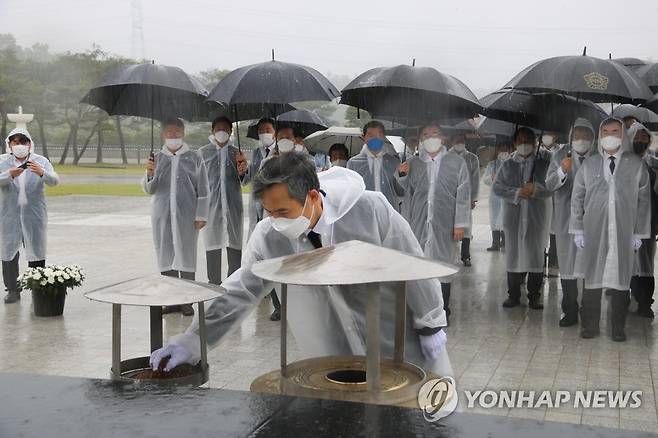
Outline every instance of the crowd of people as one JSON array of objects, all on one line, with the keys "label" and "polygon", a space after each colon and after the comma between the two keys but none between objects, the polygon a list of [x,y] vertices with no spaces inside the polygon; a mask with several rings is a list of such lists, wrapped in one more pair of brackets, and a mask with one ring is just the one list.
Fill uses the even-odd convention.
[{"label": "crowd of people", "polygon": [[[559,270],[562,294],[560,327],[579,325],[583,339],[598,336],[603,290],[610,299],[612,340],[623,341],[631,295],[638,302],[638,315],[653,319],[654,261],[658,228],[656,173],[658,162],[649,149],[652,133],[636,120],[608,118],[596,129],[587,119],[577,118],[564,142],[558,143],[559,133],[538,134],[528,127],[518,127],[511,138],[497,140],[494,157],[486,165],[482,179],[478,155],[466,149],[466,135],[432,122],[418,129],[418,146],[399,154],[389,152],[384,124],[371,120],[362,129],[363,150],[351,157],[345,144],[334,144],[322,160],[312,158],[294,127],[264,117],[257,125],[259,147],[248,158],[233,142],[233,122],[221,116],[212,121],[208,144],[195,151],[185,143],[185,125],[179,118],[162,122],[163,148],[149,158],[141,187],[152,197],[152,229],[159,271],[165,275],[195,280],[199,233],[205,246],[208,282],[222,286],[227,293],[210,306],[206,315],[210,343],[217,343],[266,295],[272,298],[272,321],[282,318],[276,286],[255,277],[249,267],[256,261],[357,239],[451,264],[471,265],[472,212],[478,201],[480,180],[490,187],[489,212],[492,242],[487,251],[505,251],[508,296],[501,306],[511,309],[521,304],[524,283],[530,310],[543,310],[542,290],[545,276]],[[19,249],[23,244],[30,266],[45,266],[47,212],[43,184],[56,185],[59,179],[49,161],[33,152],[33,142],[26,129],[15,129],[6,139],[7,153],[0,158],[2,269],[8,305],[21,299],[17,282]],[[310,316],[319,327],[343,326],[342,335],[319,347],[314,341],[300,343],[304,351],[317,353],[358,352],[363,346],[363,304],[345,288],[339,293],[290,294],[291,328],[306,332]],[[445,327],[449,322],[452,277],[416,282],[409,286],[409,306],[412,313],[408,329],[418,360],[445,371]],[[192,335],[199,328],[196,320],[187,332],[176,337],[151,357],[156,366],[164,355],[172,356],[168,367],[198,358]],[[243,186],[251,184],[248,207],[247,247],[243,250],[244,233]],[[163,313],[195,314],[191,305],[163,308]],[[346,309],[360,316],[341,318]],[[349,318],[357,327],[344,327]],[[229,271],[221,273],[224,259]],[[382,336],[385,349],[392,345]],[[296,311],[305,316],[296,321]]]}]

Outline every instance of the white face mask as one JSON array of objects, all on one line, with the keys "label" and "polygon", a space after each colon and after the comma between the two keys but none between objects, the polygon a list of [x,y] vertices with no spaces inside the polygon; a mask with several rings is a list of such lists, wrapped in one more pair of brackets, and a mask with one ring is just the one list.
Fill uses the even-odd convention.
[{"label": "white face mask", "polygon": [[440,151],[443,146],[443,142],[441,138],[433,137],[423,139],[422,143],[422,147],[429,153],[434,154]]},{"label": "white face mask", "polygon": [[346,167],[347,163],[347,160],[339,159],[332,161],[331,163],[331,167]]},{"label": "white face mask", "polygon": [[277,141],[278,149],[279,147],[280,152],[285,153],[293,151],[295,148],[294,142],[292,140],[288,139],[282,139]]},{"label": "white face mask", "polygon": [[546,134],[542,136],[542,141],[543,145],[548,147],[553,145],[554,139],[553,135]]},{"label": "white face mask", "polygon": [[592,143],[591,141],[587,140],[573,140],[572,143],[572,148],[578,153],[582,155],[583,154],[590,150]]},{"label": "white face mask", "polygon": [[274,141],[274,137],[272,133],[262,133],[264,134],[259,134],[259,142],[262,147],[268,147],[272,145]]},{"label": "white face mask", "polygon": [[607,136],[600,139],[599,142],[602,148],[606,151],[612,151],[619,148],[620,147],[622,142],[621,138],[614,136]]},{"label": "white face mask", "polygon": [[[303,213],[307,204],[308,198],[307,196],[301,215],[295,219],[283,218],[272,218],[272,225],[275,230],[280,233],[291,239],[296,239],[309,228],[311,224],[311,220],[303,215]],[[310,216],[313,217],[314,211],[314,205]]]},{"label": "white face mask", "polygon": [[463,143],[459,143],[452,146],[452,148],[457,152],[463,152],[465,149],[465,144]]},{"label": "white face mask", "polygon": [[498,159],[503,160],[505,160],[509,158],[509,152],[500,152],[498,155]]},{"label": "white face mask", "polygon": [[534,145],[525,143],[524,144],[520,144],[515,147],[517,152],[521,155],[524,156],[529,156],[534,150]]},{"label": "white face mask", "polygon": [[295,144],[295,151],[298,152],[303,152],[304,150],[304,145],[300,144]]},{"label": "white face mask", "polygon": [[14,156],[20,159],[22,159],[28,156],[30,147],[29,145],[25,145],[19,144],[20,145],[15,145],[11,147],[12,152]]},{"label": "white face mask", "polygon": [[183,144],[183,142],[182,138],[175,138],[171,139],[165,139],[165,144],[168,149],[173,150],[177,150],[181,148]]},{"label": "white face mask", "polygon": [[229,133],[225,131],[221,130],[214,133],[214,137],[216,141],[220,144],[222,144],[227,143],[230,137]]}]

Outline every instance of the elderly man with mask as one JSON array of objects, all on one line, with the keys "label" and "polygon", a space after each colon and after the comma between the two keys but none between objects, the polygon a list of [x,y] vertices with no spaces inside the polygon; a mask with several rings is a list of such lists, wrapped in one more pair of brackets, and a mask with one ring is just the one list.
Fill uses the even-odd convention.
[{"label": "elderly man with mask", "polygon": [[228,264],[228,276],[240,267],[243,236],[243,206],[241,189],[243,180],[248,168],[248,164],[243,153],[230,143],[232,131],[232,121],[225,117],[218,117],[212,121],[211,128],[210,143],[199,149],[198,153],[201,157],[207,170],[210,192],[208,223],[202,232],[205,242],[208,279],[211,284],[221,284],[222,278],[222,251],[224,251]]},{"label": "elderly man with mask", "polygon": [[[153,234],[159,270],[163,275],[194,280],[197,262],[197,245],[199,231],[207,224],[209,213],[209,183],[205,164],[201,156],[192,150],[184,142],[184,123],[179,119],[169,119],[162,122],[162,138],[164,142],[163,148],[148,160],[146,174],[142,181],[143,190],[151,196],[151,213]],[[187,317],[195,314],[190,304],[181,306],[165,306],[163,313],[180,312]]]},{"label": "elderly man with mask", "polygon": [[[221,284],[226,293],[212,302],[205,314],[209,345],[216,346],[253,310],[273,285],[252,274],[251,267],[257,261],[285,256],[356,239],[419,256],[423,253],[407,222],[396,212],[382,194],[365,190],[362,178],[354,172],[338,167],[317,174],[312,160],[307,154],[289,153],[268,161],[253,181],[254,192],[271,216],[259,223],[247,244],[242,267]],[[312,287],[289,286],[288,322],[303,356],[360,355],[365,351],[365,314],[366,296],[363,285]],[[445,346],[446,336],[442,329],[447,323],[437,279],[407,282],[407,302],[408,310],[405,357],[411,362],[442,375],[452,375]],[[185,362],[195,364],[200,358],[197,320],[186,333],[176,336],[165,346],[151,355],[151,365],[156,369],[164,357],[171,356],[165,371]],[[395,290],[403,284],[382,284],[381,348],[383,357],[393,353],[393,342]]]},{"label": "elderly man with mask", "polygon": [[493,187],[494,193],[504,199],[503,216],[504,230],[506,238],[506,257],[508,288],[508,297],[503,304],[506,309],[520,305],[521,286],[527,274],[528,308],[542,310],[541,291],[543,284],[543,268],[544,252],[548,238],[551,192],[546,189],[545,182],[549,162],[545,157],[536,155],[535,144],[535,136],[531,128],[521,127],[514,132],[513,143],[516,150],[510,159],[504,162],[497,175]]},{"label": "elderly man with mask", "polygon": [[[491,190],[489,198],[489,216],[492,235],[492,246],[486,249],[488,251],[500,251],[505,245],[503,226],[503,200]],[[492,187],[498,171],[502,166],[503,162],[509,158],[509,139],[507,140],[497,140],[496,149],[496,157],[488,163],[483,177],[483,181],[485,185]]]},{"label": "elderly man with mask", "polygon": [[608,289],[610,294],[612,339],[620,342],[626,340],[625,323],[629,300],[629,289],[635,260],[634,253],[641,247],[642,239],[650,238],[650,184],[649,175],[641,158],[632,152],[629,139],[621,120],[610,117],[601,123],[599,130],[599,152],[585,160],[574,181],[572,194],[570,231],[574,236],[574,241],[582,253],[582,261],[576,267],[584,274],[585,286],[581,303],[581,337],[592,338],[599,334],[602,289]]},{"label": "elderly man with mask", "polygon": [[451,147],[449,152],[456,154],[463,158],[466,162],[470,177],[470,200],[469,225],[466,229],[464,237],[461,242],[461,261],[467,267],[471,266],[470,243],[472,236],[472,211],[475,207],[479,196],[480,174],[480,165],[478,156],[466,149],[466,139],[465,135],[461,133],[457,133],[451,137]]},{"label": "elderly man with mask", "polygon": [[337,167],[346,167],[349,157],[349,152],[347,148],[344,144],[340,143],[335,143],[330,147],[329,152],[329,156],[331,167],[339,166]]},{"label": "elderly man with mask", "polygon": [[[251,163],[249,164],[248,169],[243,181],[245,184],[250,182],[253,177],[257,174],[261,167],[263,160],[275,152],[275,136],[276,132],[274,119],[268,118],[261,118],[257,124],[258,140],[260,147],[253,152]],[[249,210],[249,229],[248,236],[250,236],[257,223],[263,219],[263,208],[259,201],[254,197],[252,192],[249,203],[248,212]]]},{"label": "elderly man with mask", "polygon": [[596,152],[592,151],[595,134],[594,128],[589,121],[583,118],[579,118],[574,122],[569,136],[570,146],[565,146],[554,154],[546,178],[546,188],[553,192],[554,207],[553,222],[555,233],[562,289],[562,300],[561,304],[563,315],[559,323],[560,327],[568,327],[578,324],[578,282],[574,272],[577,254],[578,250],[573,241],[573,235],[569,233],[569,226],[571,214],[571,202],[573,183],[575,176],[589,155]]},{"label": "elderly man with mask", "polygon": [[3,301],[8,304],[20,301],[20,291],[17,281],[19,273],[19,249],[24,246],[29,267],[44,267],[46,255],[47,211],[44,189],[44,185],[55,186],[60,180],[48,159],[33,152],[34,144],[29,132],[22,128],[16,128],[10,132],[5,141],[7,153],[0,156],[0,241],[2,245],[2,271],[4,283],[7,293]]},{"label": "elderly man with mask", "polygon": [[[457,254],[457,244],[464,236],[465,230],[469,225],[469,216],[471,208],[471,195],[470,182],[471,174],[465,161],[459,154],[449,153],[446,149],[446,137],[435,123],[422,128],[420,132],[420,156],[414,156],[400,165],[398,179],[405,192],[405,200],[407,219],[426,257],[446,263],[455,263]],[[449,303],[452,277],[441,279],[441,287],[445,311],[450,314]]]},{"label": "elderly man with mask", "polygon": [[395,209],[399,212],[400,198],[404,195],[403,190],[397,181],[395,177],[400,161],[397,155],[386,154],[384,150],[384,146],[386,142],[385,127],[381,122],[372,120],[363,127],[363,139],[365,143],[361,152],[349,160],[347,164],[347,168],[356,172],[361,175],[365,183],[367,190],[374,191],[382,193]]},{"label": "elderly man with mask", "polygon": [[643,160],[649,175],[651,191],[650,206],[651,218],[650,237],[642,240],[642,244],[635,254],[635,261],[634,274],[631,281],[631,293],[638,304],[637,314],[642,317],[653,319],[654,315],[652,308],[655,285],[654,272],[654,261],[656,250],[656,236],[658,232],[658,195],[656,191],[656,168],[658,164],[656,158],[648,153],[648,149],[651,143],[651,132],[640,123],[636,123],[631,126],[628,136],[632,144],[633,152]]}]

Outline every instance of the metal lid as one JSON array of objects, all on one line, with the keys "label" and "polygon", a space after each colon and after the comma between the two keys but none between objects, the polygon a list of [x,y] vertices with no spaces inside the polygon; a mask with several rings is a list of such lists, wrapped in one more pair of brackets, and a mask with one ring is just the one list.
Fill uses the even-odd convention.
[{"label": "metal lid", "polygon": [[340,285],[408,281],[444,277],[454,274],[459,270],[454,266],[407,254],[403,252],[355,240],[306,252],[258,262],[253,264],[251,270],[258,277],[278,283],[301,285]]},{"label": "metal lid", "polygon": [[88,299],[96,301],[116,304],[140,306],[168,306],[204,302],[221,296],[223,292],[219,286],[160,275],[151,275],[117,283],[110,286],[106,286],[83,294]]}]

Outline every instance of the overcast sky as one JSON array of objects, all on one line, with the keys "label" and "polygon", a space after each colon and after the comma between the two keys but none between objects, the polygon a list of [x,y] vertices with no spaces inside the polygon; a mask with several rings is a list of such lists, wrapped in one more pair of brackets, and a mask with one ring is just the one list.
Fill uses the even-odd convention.
[{"label": "overcast sky", "polygon": [[[266,1],[178,0],[0,0],[0,32],[15,34],[19,44],[47,43],[54,52],[87,50],[94,43],[111,52],[128,56],[144,56],[161,64],[176,65],[191,73],[210,68],[233,68],[270,59],[271,48],[275,49],[278,60],[309,65],[326,74],[354,76],[372,67],[410,64],[416,57],[416,65],[431,66],[461,79],[479,96],[500,87],[517,72],[537,60],[548,57],[581,53],[585,44],[591,56],[636,57],[658,60],[658,0],[615,1],[609,0],[553,0],[545,2],[530,0],[495,1],[491,0],[413,0],[393,1],[336,0],[328,1],[306,0]],[[133,45],[135,6],[141,4],[143,45],[138,37]]]}]

